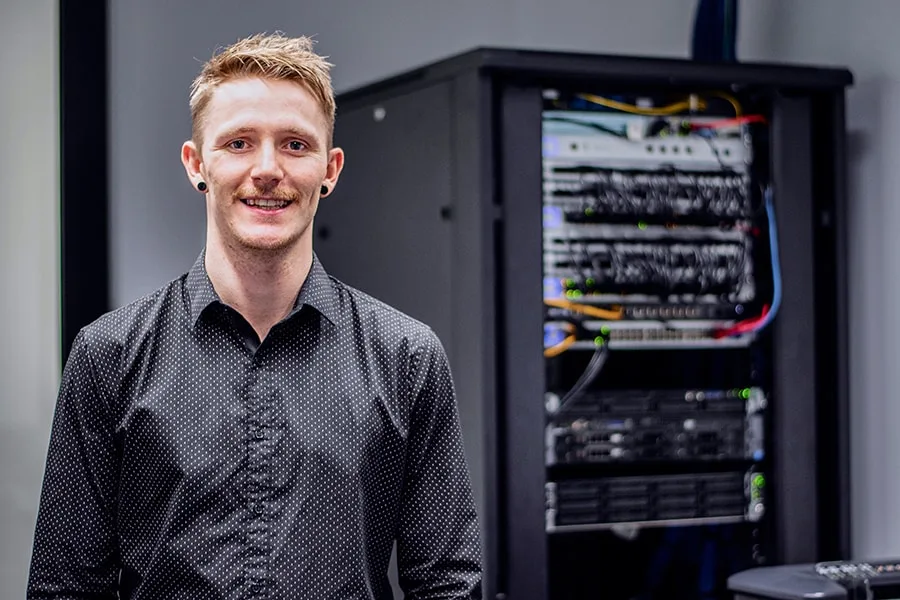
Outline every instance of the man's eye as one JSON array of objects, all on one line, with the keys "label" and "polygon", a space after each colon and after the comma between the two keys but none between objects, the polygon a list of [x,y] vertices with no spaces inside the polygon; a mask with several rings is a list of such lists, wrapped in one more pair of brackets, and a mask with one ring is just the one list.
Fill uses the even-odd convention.
[{"label": "man's eye", "polygon": [[235,140],[233,141],[228,145],[234,149],[239,150],[244,149],[246,143],[242,140]]},{"label": "man's eye", "polygon": [[300,141],[294,140],[289,143],[289,146],[291,150],[296,151],[300,151],[304,149],[305,145]]}]

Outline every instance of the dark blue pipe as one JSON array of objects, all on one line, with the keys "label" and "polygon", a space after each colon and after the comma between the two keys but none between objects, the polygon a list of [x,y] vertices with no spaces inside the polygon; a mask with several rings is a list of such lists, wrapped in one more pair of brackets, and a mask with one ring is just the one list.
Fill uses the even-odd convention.
[{"label": "dark blue pipe", "polygon": [[738,13],[737,0],[698,0],[695,18],[692,45],[692,58],[697,61],[708,62],[737,62],[736,47]]}]

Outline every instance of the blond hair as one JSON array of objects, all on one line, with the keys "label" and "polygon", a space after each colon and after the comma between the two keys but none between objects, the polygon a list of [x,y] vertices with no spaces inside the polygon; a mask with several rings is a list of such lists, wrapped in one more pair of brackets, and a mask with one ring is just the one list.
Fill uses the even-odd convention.
[{"label": "blond hair", "polygon": [[333,65],[327,62],[324,57],[313,52],[313,39],[304,36],[293,38],[285,37],[280,31],[273,34],[257,34],[243,39],[223,49],[205,64],[191,86],[190,105],[192,124],[192,139],[198,147],[202,145],[202,120],[215,88],[225,82],[245,77],[255,77],[296,82],[306,87],[318,101],[324,113],[328,127],[328,144],[330,148],[335,116],[335,99],[329,70]]}]

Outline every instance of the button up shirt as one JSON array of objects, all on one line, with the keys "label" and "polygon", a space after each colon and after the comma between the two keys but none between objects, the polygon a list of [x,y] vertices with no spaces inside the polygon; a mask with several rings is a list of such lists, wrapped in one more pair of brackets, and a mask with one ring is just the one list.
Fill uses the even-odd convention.
[{"label": "button up shirt", "polygon": [[396,540],[400,584],[408,598],[481,598],[481,557],[479,530],[463,447],[453,383],[443,347],[431,328],[327,275],[316,256],[291,312],[260,342],[247,320],[219,299],[206,272],[203,253],[188,273],[152,294],[104,316],[79,332],[65,367],[55,413],[36,528],[27,598],[36,599],[212,600],[217,599],[384,599],[392,596],[386,570]]}]

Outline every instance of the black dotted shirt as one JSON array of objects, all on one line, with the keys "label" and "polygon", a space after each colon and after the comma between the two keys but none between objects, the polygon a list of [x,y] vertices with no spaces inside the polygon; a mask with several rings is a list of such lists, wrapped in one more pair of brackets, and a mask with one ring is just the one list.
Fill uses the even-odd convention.
[{"label": "black dotted shirt", "polygon": [[240,599],[379,599],[392,597],[387,572],[393,541],[397,542],[399,577],[407,598],[481,598],[481,559],[479,531],[462,443],[453,383],[443,347],[430,328],[327,275],[316,257],[290,315],[277,324],[261,344],[245,318],[219,300],[206,272],[203,253],[190,271],[157,292],[108,314],[78,333],[65,369],[54,419],[34,543],[27,598],[187,600]]}]

